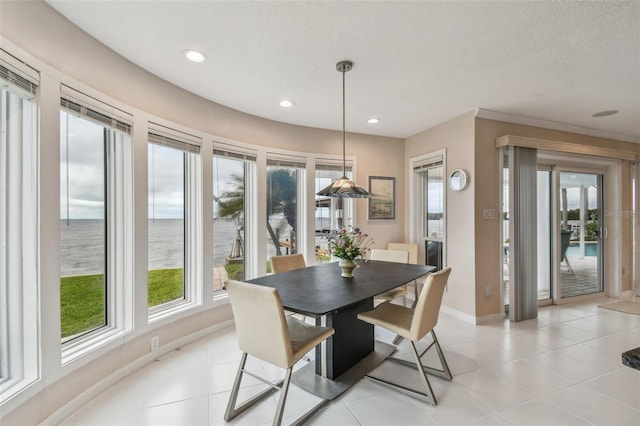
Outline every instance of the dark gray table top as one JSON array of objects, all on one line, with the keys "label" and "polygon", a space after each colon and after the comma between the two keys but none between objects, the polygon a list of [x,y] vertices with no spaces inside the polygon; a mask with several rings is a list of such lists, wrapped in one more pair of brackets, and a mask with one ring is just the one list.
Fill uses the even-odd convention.
[{"label": "dark gray table top", "polygon": [[359,302],[414,280],[426,274],[435,270],[435,266],[407,264],[369,260],[358,265],[354,272],[353,278],[343,278],[340,274],[340,269],[337,262],[322,264],[278,274],[269,275],[247,281],[247,282],[276,288],[279,292],[285,309],[311,316],[324,315]]},{"label": "dark gray table top", "polygon": [[622,353],[622,363],[625,365],[635,369],[640,370],[640,347],[632,349]]}]

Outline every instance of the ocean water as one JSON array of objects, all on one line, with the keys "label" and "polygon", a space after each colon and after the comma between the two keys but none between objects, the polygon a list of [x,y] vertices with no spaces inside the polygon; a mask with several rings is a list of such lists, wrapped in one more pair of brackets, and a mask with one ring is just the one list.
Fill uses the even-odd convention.
[{"label": "ocean water", "polygon": [[[66,220],[60,220],[61,244],[61,276],[100,273],[104,273],[105,243],[104,220],[77,219],[70,220],[68,226]],[[148,252],[150,269],[157,269],[177,267],[183,266],[184,251],[183,232],[183,221],[179,219],[156,219],[148,222],[149,239],[149,248]],[[216,218],[214,222],[214,265],[221,265],[225,263],[226,258],[229,254],[236,234],[234,222]]]},{"label": "ocean water", "polygon": [[[61,244],[61,276],[104,273],[105,268],[105,224],[104,220],[81,219],[69,220],[60,220]],[[148,253],[149,269],[175,268],[183,266],[184,250],[183,231],[184,227],[183,220],[177,219],[156,219],[148,221],[149,240]],[[225,219],[215,219],[213,225],[214,239],[213,237],[214,265],[224,265],[231,251],[236,235],[236,228],[233,222]],[[316,236],[316,245],[326,249],[326,240],[320,236]],[[276,254],[274,246],[269,241],[266,255],[271,256]],[[290,228],[286,226],[281,237],[282,242],[290,236]],[[272,226],[276,228],[280,219],[271,219]],[[286,250],[283,246],[281,254],[286,254]],[[323,226],[319,221],[316,226]]]}]

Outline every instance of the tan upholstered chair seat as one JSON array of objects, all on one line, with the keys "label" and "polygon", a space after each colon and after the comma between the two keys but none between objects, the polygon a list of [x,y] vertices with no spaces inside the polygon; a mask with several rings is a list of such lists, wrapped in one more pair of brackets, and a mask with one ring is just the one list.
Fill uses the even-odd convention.
[{"label": "tan upholstered chair seat", "polygon": [[330,327],[321,327],[308,324],[292,317],[286,317],[286,321],[289,333],[289,337],[291,344],[293,362],[300,360],[303,356],[317,345],[319,341],[322,341],[334,334],[334,329]]},{"label": "tan upholstered chair seat", "polygon": [[407,339],[412,339],[410,333],[410,329],[413,316],[413,310],[404,306],[393,304],[388,302],[384,302],[376,307],[376,309],[363,313],[359,314],[358,318],[362,320],[385,328]]}]

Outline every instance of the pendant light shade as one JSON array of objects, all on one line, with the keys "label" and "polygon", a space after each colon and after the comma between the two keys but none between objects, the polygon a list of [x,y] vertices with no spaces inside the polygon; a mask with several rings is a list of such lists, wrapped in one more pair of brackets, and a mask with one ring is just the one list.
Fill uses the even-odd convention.
[{"label": "pendant light shade", "polygon": [[336,69],[342,73],[342,136],[343,158],[343,176],[326,187],[316,194],[322,196],[346,198],[363,198],[370,197],[371,194],[363,188],[359,186],[353,181],[346,177],[346,151],[345,147],[346,141],[345,118],[345,73],[351,70],[353,64],[349,61],[341,61],[336,64]]},{"label": "pendant light shade", "polygon": [[323,196],[347,198],[363,198],[370,197],[370,193],[345,176],[343,176],[317,193],[317,195]]}]

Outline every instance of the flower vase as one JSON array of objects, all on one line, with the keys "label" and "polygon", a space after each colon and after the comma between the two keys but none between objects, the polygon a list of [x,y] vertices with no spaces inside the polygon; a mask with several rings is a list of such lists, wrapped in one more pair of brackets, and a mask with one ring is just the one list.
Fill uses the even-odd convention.
[{"label": "flower vase", "polygon": [[352,278],[353,276],[353,270],[356,266],[353,260],[346,259],[345,260],[341,260],[338,264],[341,270],[341,276],[347,278]]}]

